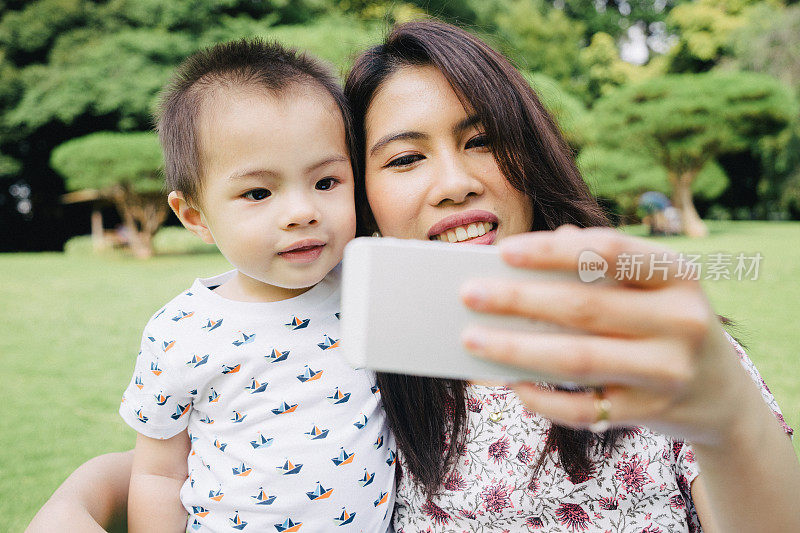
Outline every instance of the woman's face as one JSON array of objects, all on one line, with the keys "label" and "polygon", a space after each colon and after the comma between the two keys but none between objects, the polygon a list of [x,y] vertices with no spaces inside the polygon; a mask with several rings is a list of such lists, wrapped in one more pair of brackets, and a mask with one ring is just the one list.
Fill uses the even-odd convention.
[{"label": "woman's face", "polygon": [[381,233],[385,236],[412,239],[426,239],[479,244],[491,244],[509,235],[529,231],[532,225],[532,209],[528,198],[509,184],[497,165],[477,117],[464,108],[444,76],[434,66],[403,67],[389,77],[375,94],[366,116],[366,157],[365,174],[367,198]]}]

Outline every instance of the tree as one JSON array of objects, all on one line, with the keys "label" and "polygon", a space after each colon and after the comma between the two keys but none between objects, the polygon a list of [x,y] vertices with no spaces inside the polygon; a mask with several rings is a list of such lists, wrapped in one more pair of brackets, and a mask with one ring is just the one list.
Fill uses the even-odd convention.
[{"label": "tree", "polygon": [[595,0],[591,1],[583,0],[552,0],[554,5],[560,4],[567,15],[571,18],[583,22],[586,28],[585,38],[589,41],[594,34],[602,32],[611,35],[615,40],[625,36],[629,28],[638,24],[642,26],[648,35],[662,31],[665,20],[672,8],[688,0]]},{"label": "tree", "polygon": [[380,39],[382,28],[376,23],[366,23],[337,9],[335,0],[193,0],[185,2],[165,2],[158,0],[37,0],[28,2],[0,0],[0,151],[21,163],[14,179],[30,187],[32,211],[22,218],[9,202],[0,205],[5,231],[0,233],[0,250],[35,249],[60,249],[67,237],[81,230],[80,224],[64,218],[65,210],[58,201],[64,190],[63,178],[48,166],[52,150],[67,140],[99,131],[144,131],[152,128],[152,114],[159,90],[175,66],[199,48],[230,39],[259,36],[306,49],[334,64],[342,72],[356,51]]},{"label": "tree", "polygon": [[672,9],[667,18],[668,28],[676,34],[678,39],[676,45],[668,52],[670,72],[701,72],[710,70],[724,57],[731,54],[730,36],[746,24],[748,11],[758,0],[697,0],[693,2],[684,3]]},{"label": "tree", "polygon": [[538,73],[522,72],[525,78],[537,94],[543,105],[555,120],[562,134],[573,149],[578,150],[587,142],[588,128],[588,111],[580,99],[563,89],[558,82],[544,74]]},{"label": "tree", "polygon": [[145,132],[130,133],[100,132],[68,141],[55,149],[52,154],[51,165],[64,176],[68,189],[73,190],[94,189],[113,202],[119,212],[128,235],[131,249],[136,257],[145,258],[152,256],[152,237],[168,216],[168,207],[162,191],[163,181],[160,170],[163,166],[161,152],[156,134]]},{"label": "tree", "polygon": [[[720,68],[763,72],[781,80],[794,90],[796,96],[800,101],[800,4],[784,8],[770,4],[756,5],[749,11],[747,25],[732,34],[730,40],[733,55],[721,63]],[[765,176],[758,185],[759,197],[767,208],[800,213],[800,117],[798,117],[791,132],[786,132],[773,142],[759,144],[757,149],[765,163]]]},{"label": "tree", "polygon": [[595,100],[609,91],[630,81],[634,76],[634,72],[637,67],[620,59],[618,47],[611,35],[600,31],[592,36],[590,45],[580,50],[579,59],[583,69],[586,80],[586,89],[591,99]]},{"label": "tree", "polygon": [[[576,161],[583,176],[595,196],[613,201],[619,210],[618,214],[624,219],[632,219],[636,216],[637,200],[642,193],[649,191],[656,191],[670,195],[671,190],[667,172],[665,168],[653,161],[652,157],[625,149],[614,149],[593,144],[581,151]],[[705,165],[691,185],[692,195],[707,200],[717,199],[728,186],[728,179],[723,170],[716,161],[710,160]]]},{"label": "tree", "polygon": [[503,0],[498,2],[483,2],[479,8],[478,20],[485,32],[483,36],[516,62],[521,69],[546,74],[567,88],[579,82],[581,70],[579,51],[583,43],[583,25],[579,22],[569,19],[562,11],[555,9],[544,0]]},{"label": "tree", "polygon": [[681,211],[684,230],[689,236],[702,236],[708,233],[694,206],[691,187],[702,169],[719,155],[748,150],[757,139],[777,134],[790,124],[797,112],[796,104],[789,90],[777,80],[768,76],[749,73],[708,73],[698,74],[670,75],[622,87],[600,99],[593,110],[594,127],[603,134],[598,136],[597,144],[608,149],[629,151],[648,158],[665,169],[674,205]]}]

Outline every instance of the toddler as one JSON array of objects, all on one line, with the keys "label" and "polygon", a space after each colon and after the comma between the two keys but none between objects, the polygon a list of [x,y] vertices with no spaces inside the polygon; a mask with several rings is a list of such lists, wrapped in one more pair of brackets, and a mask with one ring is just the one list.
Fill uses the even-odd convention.
[{"label": "toddler", "polygon": [[200,279],[152,316],[145,329],[132,381],[124,394],[120,415],[138,432],[129,497],[129,526],[131,531],[326,531],[340,526],[351,531],[386,532],[390,522],[394,491],[395,450],[372,373],[351,369],[339,355],[339,264],[345,244],[355,235],[355,221],[349,119],[342,91],[332,76],[312,58],[257,40],[221,44],[193,55],[178,70],[162,99],[158,127],[164,153],[169,204],[184,226],[206,242],[215,244],[236,270],[208,279]]}]

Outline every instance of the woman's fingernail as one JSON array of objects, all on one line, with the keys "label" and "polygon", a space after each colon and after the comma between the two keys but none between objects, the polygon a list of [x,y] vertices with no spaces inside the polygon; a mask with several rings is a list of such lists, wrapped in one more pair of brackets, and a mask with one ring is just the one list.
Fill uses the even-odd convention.
[{"label": "woman's fingernail", "polygon": [[480,331],[472,328],[464,331],[461,336],[461,339],[464,346],[471,351],[480,351],[485,345],[485,335]]},{"label": "woman's fingernail", "polygon": [[474,307],[481,307],[487,303],[489,299],[489,294],[484,286],[476,282],[467,282],[462,286],[461,295],[464,302]]},{"label": "woman's fingernail", "polygon": [[503,258],[510,266],[519,266],[524,264],[527,248],[524,242],[515,239],[513,240],[507,240],[499,244]]}]

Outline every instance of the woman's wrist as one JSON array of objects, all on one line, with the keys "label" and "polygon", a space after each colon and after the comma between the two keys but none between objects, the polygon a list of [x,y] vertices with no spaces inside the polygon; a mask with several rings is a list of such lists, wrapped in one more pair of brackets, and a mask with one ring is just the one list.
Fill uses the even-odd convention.
[{"label": "woman's wrist", "polygon": [[693,443],[698,459],[718,457],[724,460],[732,453],[748,456],[755,456],[763,449],[760,444],[765,434],[780,429],[777,421],[762,397],[757,387],[733,354],[731,361],[734,367],[728,372],[722,372],[720,377],[724,382],[716,401],[718,408],[710,410],[714,413],[712,420],[717,428],[710,433],[711,438]]}]

